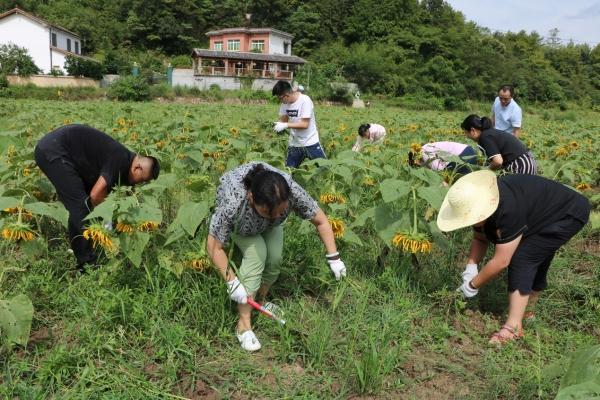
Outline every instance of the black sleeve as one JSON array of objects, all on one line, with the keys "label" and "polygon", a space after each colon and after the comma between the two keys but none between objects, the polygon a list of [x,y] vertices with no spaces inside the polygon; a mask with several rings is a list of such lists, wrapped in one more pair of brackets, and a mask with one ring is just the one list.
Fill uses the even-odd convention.
[{"label": "black sleeve", "polygon": [[488,160],[492,157],[496,155],[501,155],[500,150],[494,138],[490,135],[482,134],[478,142],[478,143],[485,152],[485,155]]}]

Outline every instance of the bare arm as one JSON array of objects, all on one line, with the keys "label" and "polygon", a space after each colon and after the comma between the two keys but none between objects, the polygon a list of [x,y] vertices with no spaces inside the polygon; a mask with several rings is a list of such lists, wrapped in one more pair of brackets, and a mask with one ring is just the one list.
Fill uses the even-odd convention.
[{"label": "bare arm", "polygon": [[485,265],[478,275],[473,278],[471,285],[475,288],[479,288],[490,281],[509,265],[512,258],[520,242],[522,235],[519,235],[517,238],[510,242],[496,245],[493,258]]},{"label": "bare arm", "polygon": [[492,156],[490,159],[490,169],[494,170],[501,169],[503,164],[503,160],[502,156],[498,154],[499,155]]},{"label": "bare arm", "polygon": [[230,281],[236,278],[234,271],[231,269],[228,270],[228,258],[223,248],[223,243],[210,234],[209,233],[207,240],[207,251],[213,263],[221,275],[226,281]]},{"label": "bare arm", "polygon": [[467,264],[478,264],[482,260],[486,253],[488,245],[488,242],[484,234],[479,232],[473,231],[473,237],[470,250],[468,259]]},{"label": "bare arm", "polygon": [[325,213],[319,208],[317,212],[311,221],[315,226],[322,241],[326,249],[327,254],[332,254],[337,252],[333,231]]},{"label": "bare arm", "polygon": [[518,138],[520,137],[521,128],[519,127],[513,127],[513,135]]},{"label": "bare arm", "polygon": [[296,122],[288,122],[288,126],[289,128],[300,129],[304,129],[308,128],[310,122],[310,118],[303,118]]},{"label": "bare arm", "polygon": [[280,115],[279,117],[279,121],[282,122],[288,122],[289,118],[287,115]]},{"label": "bare arm", "polygon": [[108,188],[107,183],[104,177],[100,176],[92,188],[90,194],[90,198],[91,202],[94,207],[103,202],[106,197],[108,193]]}]

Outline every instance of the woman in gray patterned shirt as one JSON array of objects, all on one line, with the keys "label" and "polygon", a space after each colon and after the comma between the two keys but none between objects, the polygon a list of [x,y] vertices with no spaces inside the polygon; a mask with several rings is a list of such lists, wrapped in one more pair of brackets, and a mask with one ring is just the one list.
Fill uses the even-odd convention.
[{"label": "woman in gray patterned shirt", "polygon": [[[217,191],[215,211],[211,219],[207,244],[207,250],[213,262],[227,283],[230,298],[238,303],[239,319],[236,332],[241,345],[246,351],[257,351],[261,346],[251,328],[251,307],[246,303],[248,297],[254,298],[257,294],[263,300],[271,286],[278,277],[283,247],[283,229],[282,224],[292,210],[303,219],[309,219],[315,226],[327,252],[326,259],[337,280],[346,275],[346,269],[337,251],[332,229],[327,218],[314,199],[287,174],[265,163],[250,162],[222,175]],[[229,267],[227,255],[223,248],[230,238],[241,251],[244,257],[236,275]]]}]

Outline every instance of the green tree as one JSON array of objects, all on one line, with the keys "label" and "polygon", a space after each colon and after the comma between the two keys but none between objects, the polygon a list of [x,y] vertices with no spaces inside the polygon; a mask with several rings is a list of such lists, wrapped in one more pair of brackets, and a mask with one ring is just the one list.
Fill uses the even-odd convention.
[{"label": "green tree", "polygon": [[29,55],[27,49],[11,44],[6,44],[4,45],[0,45],[0,74],[6,75],[9,74],[17,74],[21,76],[26,76],[39,73],[40,69],[35,64],[33,60]]}]

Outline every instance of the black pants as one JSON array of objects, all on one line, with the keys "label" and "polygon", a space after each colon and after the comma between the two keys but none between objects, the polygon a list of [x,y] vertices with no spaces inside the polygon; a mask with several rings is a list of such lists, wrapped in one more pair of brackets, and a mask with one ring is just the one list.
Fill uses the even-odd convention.
[{"label": "black pants", "polygon": [[78,266],[82,266],[87,263],[92,265],[96,259],[96,255],[89,241],[83,238],[83,219],[89,214],[90,210],[87,204],[88,195],[83,181],[71,163],[63,158],[59,158],[49,161],[43,150],[37,145],[34,152],[36,162],[38,166],[45,174],[54,186],[60,200],[69,212],[68,229],[70,244],[76,258]]}]

